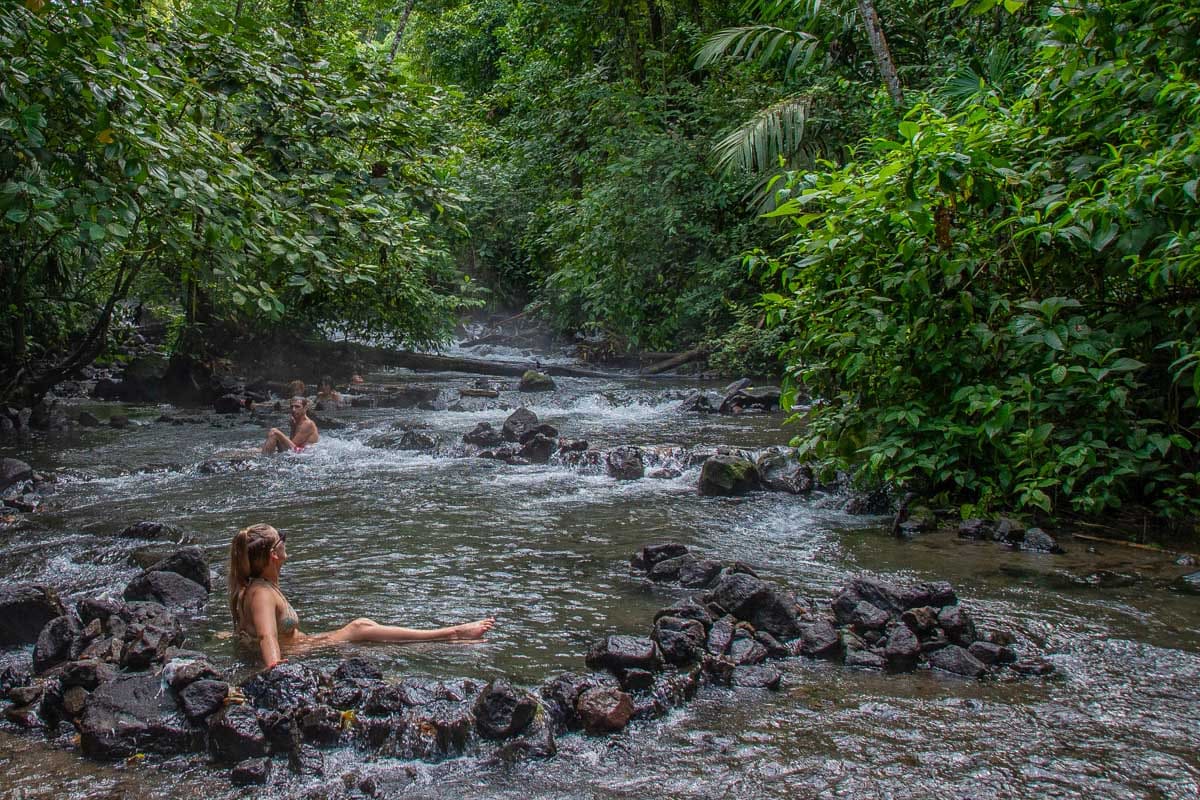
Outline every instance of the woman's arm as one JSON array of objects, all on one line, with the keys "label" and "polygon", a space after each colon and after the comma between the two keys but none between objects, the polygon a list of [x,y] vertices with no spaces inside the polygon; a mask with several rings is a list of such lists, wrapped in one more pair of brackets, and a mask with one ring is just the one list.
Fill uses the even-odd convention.
[{"label": "woman's arm", "polygon": [[262,659],[266,668],[269,669],[277,664],[281,659],[281,653],[278,641],[276,612],[274,599],[267,591],[255,591],[250,599],[250,607],[255,629],[258,633]]}]

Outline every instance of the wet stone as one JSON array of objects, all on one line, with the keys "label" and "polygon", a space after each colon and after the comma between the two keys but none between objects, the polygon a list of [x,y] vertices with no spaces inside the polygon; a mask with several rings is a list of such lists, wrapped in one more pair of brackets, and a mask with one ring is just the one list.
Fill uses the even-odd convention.
[{"label": "wet stone", "polygon": [[244,705],[232,705],[226,707],[212,718],[209,724],[209,752],[216,760],[228,763],[237,763],[249,758],[265,756],[268,751],[268,740],[261,727],[254,709]]},{"label": "wet stone", "polygon": [[968,613],[958,605],[944,607],[938,614],[938,624],[945,632],[948,639],[952,642],[962,647],[967,647],[978,639],[975,626]]},{"label": "wet stone", "polygon": [[272,766],[270,759],[266,757],[259,758],[248,758],[239,763],[231,770],[230,777],[231,783],[237,786],[265,785],[270,781]]},{"label": "wet stone", "polygon": [[735,620],[731,615],[727,615],[714,622],[709,632],[706,647],[708,653],[715,656],[722,656],[729,652],[729,648],[732,643],[735,629]]},{"label": "wet stone", "polygon": [[937,629],[938,623],[937,608],[926,606],[906,610],[901,616],[903,623],[917,635],[923,637],[932,633]]},{"label": "wet stone", "polygon": [[180,707],[187,716],[194,721],[201,721],[219,710],[222,706],[229,693],[229,685],[222,681],[206,679],[199,679],[189,684],[179,693]]},{"label": "wet stone", "polygon": [[811,658],[836,660],[840,656],[842,648],[842,641],[838,631],[829,621],[819,621],[801,625],[801,633],[797,640],[799,644],[798,650],[800,654]]},{"label": "wet stone", "polygon": [[720,562],[712,559],[698,559],[691,562],[682,564],[679,569],[678,580],[681,586],[688,588],[704,588],[711,584],[723,567]]},{"label": "wet stone", "polygon": [[916,635],[908,626],[902,624],[896,626],[886,640],[884,655],[889,669],[894,672],[908,672],[913,670],[916,666],[921,653],[921,647]]},{"label": "wet stone", "polygon": [[5,647],[35,643],[45,625],[54,619],[66,615],[66,609],[55,591],[49,587],[37,584],[17,584],[0,587],[0,647]]},{"label": "wet stone", "polygon": [[683,544],[671,542],[647,545],[640,551],[642,567],[647,570],[662,561],[682,556],[688,553],[688,548]]},{"label": "wet stone", "polygon": [[966,650],[954,643],[926,655],[930,664],[935,669],[970,678],[978,678],[987,673],[987,667]]},{"label": "wet stone", "polygon": [[665,660],[672,664],[685,664],[698,660],[705,643],[705,632],[703,624],[693,619],[665,616],[656,620],[652,637],[659,645]]},{"label": "wet stone", "polygon": [[628,723],[633,713],[633,702],[629,694],[616,688],[597,687],[584,691],[577,700],[576,710],[582,722],[584,730],[591,734],[601,734],[622,730]]},{"label": "wet stone", "polygon": [[32,658],[33,668],[36,673],[43,673],[52,668],[79,655],[85,645],[81,640],[82,627],[74,617],[64,615],[51,620],[40,632],[35,645]]},{"label": "wet stone", "polygon": [[766,660],[768,653],[765,647],[751,636],[740,633],[734,636],[730,646],[730,658],[738,665],[744,665],[759,664]]},{"label": "wet stone", "polygon": [[969,646],[968,652],[982,663],[988,666],[1010,663],[1016,661],[1016,655],[1009,647],[1003,646],[987,641],[976,641]]},{"label": "wet stone", "polygon": [[299,718],[299,723],[302,739],[320,746],[334,746],[339,743],[343,729],[343,718],[341,712],[326,705],[317,705],[302,712]]},{"label": "wet stone", "polygon": [[847,648],[844,665],[851,667],[880,670],[884,669],[886,665],[884,658],[878,654],[867,649],[855,649]]},{"label": "wet stone", "polygon": [[687,598],[669,606],[665,607],[656,612],[655,620],[668,616],[699,621],[706,629],[713,624],[713,618],[707,607],[699,603],[694,598]]},{"label": "wet stone", "polygon": [[855,630],[860,633],[867,631],[878,631],[886,627],[890,620],[890,614],[863,600],[857,604],[851,615],[850,623]]},{"label": "wet stone", "polygon": [[651,670],[660,669],[661,663],[658,648],[655,642],[650,638],[621,635],[611,635],[598,640],[589,649],[585,660],[589,668],[598,669],[640,668]]},{"label": "wet stone", "polygon": [[637,668],[621,668],[614,671],[622,689],[632,692],[652,688],[656,674],[648,670]]},{"label": "wet stone", "polygon": [[731,682],[734,686],[746,688],[763,688],[775,690],[780,688],[782,681],[782,674],[780,670],[768,665],[739,665],[733,671]]},{"label": "wet stone", "polygon": [[291,714],[303,707],[318,705],[318,675],[312,670],[301,663],[282,663],[267,671],[256,674],[242,685],[244,695],[255,707],[280,711],[285,714]]},{"label": "wet stone", "polygon": [[497,680],[487,685],[475,701],[473,708],[477,729],[482,736],[493,739],[505,739],[521,733],[529,724],[539,707],[536,698],[528,692],[514,687],[506,680]]}]

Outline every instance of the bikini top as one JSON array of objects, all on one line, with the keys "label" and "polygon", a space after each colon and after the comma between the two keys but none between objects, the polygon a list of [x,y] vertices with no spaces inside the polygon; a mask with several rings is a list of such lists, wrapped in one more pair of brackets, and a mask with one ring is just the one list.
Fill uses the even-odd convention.
[{"label": "bikini top", "polygon": [[[278,636],[286,638],[292,636],[298,628],[299,621],[298,616],[279,588],[272,583],[260,578],[251,580],[251,584],[260,583],[270,588],[282,599],[284,608],[277,616],[277,626]],[[243,622],[240,633],[253,637],[257,637],[257,632],[254,628],[252,618],[245,613],[244,604],[247,592],[243,591],[241,601],[243,605],[241,618]]]}]

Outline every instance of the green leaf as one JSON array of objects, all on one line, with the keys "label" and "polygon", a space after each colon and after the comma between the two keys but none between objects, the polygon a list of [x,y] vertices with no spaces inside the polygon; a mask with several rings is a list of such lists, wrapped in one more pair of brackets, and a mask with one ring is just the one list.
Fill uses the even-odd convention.
[{"label": "green leaf", "polygon": [[10,208],[5,215],[5,218],[11,222],[19,224],[25,222],[29,214],[28,210],[21,208]]},{"label": "green leaf", "polygon": [[1051,371],[1051,377],[1054,383],[1061,384],[1066,378],[1068,374],[1067,368],[1063,365],[1059,364],[1053,367]]}]

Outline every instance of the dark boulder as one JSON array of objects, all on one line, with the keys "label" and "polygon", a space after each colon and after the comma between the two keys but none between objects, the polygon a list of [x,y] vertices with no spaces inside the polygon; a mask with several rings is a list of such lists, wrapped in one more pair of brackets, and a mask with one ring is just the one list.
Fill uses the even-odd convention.
[{"label": "dark boulder", "polygon": [[965,648],[979,638],[973,621],[967,612],[958,605],[944,607],[938,614],[938,624],[945,632],[948,639],[955,644]]},{"label": "dark boulder", "polygon": [[611,635],[595,641],[589,649],[585,661],[589,668],[615,670],[625,668],[639,668],[649,670],[661,670],[661,657],[656,643],[651,638],[622,635]]},{"label": "dark boulder", "polygon": [[915,633],[905,624],[895,625],[887,639],[884,648],[884,656],[886,660],[888,669],[893,672],[910,672],[916,668],[921,652],[920,643]]},{"label": "dark boulder", "polygon": [[576,710],[585,731],[591,734],[599,734],[620,731],[627,725],[634,711],[634,704],[629,694],[615,687],[596,687],[583,691],[576,702]]},{"label": "dark boulder", "polygon": [[975,657],[966,650],[956,644],[950,644],[925,655],[931,666],[936,669],[966,677],[977,678],[987,673],[987,667]]},{"label": "dark boulder", "polygon": [[740,572],[725,572],[706,595],[706,599],[731,613],[734,617],[752,623],[756,629],[764,630],[781,640],[789,640],[801,635],[795,600],[787,593],[781,592],[755,576]]},{"label": "dark boulder", "polygon": [[66,609],[55,591],[50,587],[34,584],[16,584],[0,587],[0,647],[31,644],[37,641],[42,630],[51,620],[65,615]]},{"label": "dark boulder", "polygon": [[754,463],[743,457],[731,454],[718,454],[706,460],[701,468],[698,487],[700,494],[708,496],[732,496],[741,495],[761,488],[760,478]]},{"label": "dark boulder", "polygon": [[123,668],[134,670],[144,669],[165,661],[168,649],[182,641],[181,629],[176,625],[167,627],[151,623],[134,623],[128,627],[124,639],[124,645],[119,662]]},{"label": "dark boulder", "polygon": [[247,758],[240,762],[231,770],[230,779],[232,784],[238,786],[267,785],[270,780],[272,769],[272,761],[267,757]]},{"label": "dark boulder", "polygon": [[505,440],[516,443],[521,441],[523,435],[537,426],[539,421],[535,413],[524,407],[521,407],[512,412],[503,424],[502,431]]},{"label": "dark boulder", "polygon": [[341,712],[327,705],[320,704],[303,709],[299,715],[299,726],[301,734],[304,740],[318,745],[327,747],[336,746],[341,740],[344,727],[344,718]]},{"label": "dark boulder", "polygon": [[192,725],[178,709],[173,691],[163,691],[159,675],[146,672],[121,676],[109,682],[101,684],[89,695],[80,723],[80,746],[85,756],[106,760],[126,758],[140,752],[172,755],[197,750],[203,742],[203,730]]},{"label": "dark boulder", "polygon": [[47,623],[39,634],[33,652],[32,660],[34,672],[40,674],[62,663],[77,657],[83,649],[81,638],[82,629],[78,621],[73,616],[65,615],[56,618]]},{"label": "dark boulder", "polygon": [[568,672],[559,675],[549,680],[540,687],[539,692],[545,704],[546,711],[552,723],[559,729],[578,729],[582,723],[576,711],[576,704],[581,694],[585,691],[605,685],[611,685],[612,678],[607,676],[589,675],[580,675]]},{"label": "dark boulder", "polygon": [[515,688],[508,682],[502,679],[493,681],[486,686],[476,699],[473,708],[476,726],[481,735],[490,739],[506,739],[517,735],[524,731],[536,714],[538,707],[537,699],[529,692]]},{"label": "dark boulder", "polygon": [[537,432],[532,438],[526,438],[517,455],[531,463],[542,464],[548,463],[556,447],[556,440]]},{"label": "dark boulder", "polygon": [[194,721],[201,721],[220,710],[229,694],[229,685],[223,681],[207,679],[199,679],[189,684],[179,693],[180,707],[188,718]]},{"label": "dark boulder", "polygon": [[301,708],[318,704],[319,684],[319,676],[315,671],[303,664],[297,663],[281,663],[269,670],[256,674],[242,684],[242,690],[247,700],[257,708],[275,710],[285,714],[292,714]]},{"label": "dark boulder", "polygon": [[658,643],[664,659],[669,663],[679,665],[690,663],[700,660],[706,640],[705,629],[702,623],[693,619],[685,619],[677,617],[666,616],[656,619],[651,638]]},{"label": "dark boulder", "polygon": [[883,630],[892,619],[888,613],[865,601],[860,601],[855,607],[851,615],[850,622],[852,628],[861,635],[867,631],[876,630]]},{"label": "dark boulder", "polygon": [[813,471],[810,466],[799,461],[794,450],[786,450],[772,449],[759,455],[754,463],[763,487],[773,491],[795,494],[805,494],[813,490],[816,482]]},{"label": "dark boulder", "polygon": [[268,739],[259,723],[258,717],[254,709],[248,705],[228,705],[214,715],[209,722],[208,731],[209,753],[216,761],[235,764],[251,758],[259,758],[268,755]]},{"label": "dark boulder", "polygon": [[496,750],[495,759],[506,764],[513,764],[517,762],[532,759],[546,759],[554,757],[557,753],[557,744],[551,726],[544,721],[539,721],[526,729],[521,735],[506,742]]},{"label": "dark boulder", "polygon": [[730,645],[729,654],[730,659],[737,665],[747,665],[760,664],[768,658],[768,652],[764,646],[756,640],[752,634],[743,628],[738,628],[735,633]]},{"label": "dark boulder", "polygon": [[134,578],[126,587],[123,594],[124,599],[128,601],[140,600],[157,602],[168,608],[185,609],[198,609],[207,602],[209,592],[200,584],[175,572],[165,571],[148,571]]},{"label": "dark boulder", "polygon": [[1020,544],[1020,549],[1025,551],[1056,554],[1061,554],[1065,552],[1056,539],[1040,528],[1035,527],[1026,531],[1023,539]]},{"label": "dark boulder", "polygon": [[689,553],[677,557],[665,559],[656,563],[648,569],[647,576],[652,580],[658,582],[678,582],[681,568],[685,565],[694,564],[698,559]]},{"label": "dark boulder", "polygon": [[967,648],[968,652],[987,667],[1012,663],[1017,660],[1015,652],[1009,647],[987,641],[975,641]]},{"label": "dark boulder", "polygon": [[470,741],[475,722],[470,707],[454,701],[439,700],[414,708],[410,713],[403,736],[398,742],[402,749],[389,751],[385,749],[385,755],[436,761],[462,754]]},{"label": "dark boulder", "polygon": [[708,632],[705,649],[708,654],[719,657],[728,654],[734,636],[736,621],[732,615],[726,615],[714,621]]},{"label": "dark boulder", "polygon": [[555,447],[558,446],[557,439],[559,435],[558,429],[551,425],[544,423],[539,423],[524,431],[518,440],[520,444],[525,444],[539,435],[543,436],[554,441]]},{"label": "dark boulder", "polygon": [[551,391],[555,389],[556,385],[553,379],[544,373],[533,370],[526,370],[521,377],[518,388],[523,392],[534,392]]},{"label": "dark boulder", "polygon": [[780,670],[772,666],[766,665],[739,665],[733,669],[731,677],[732,685],[744,688],[763,688],[775,690],[780,688],[782,681],[782,674]]},{"label": "dark boulder", "polygon": [[938,626],[938,610],[932,607],[927,606],[908,609],[901,616],[902,622],[919,637],[925,637],[934,633]]},{"label": "dark boulder", "polygon": [[170,648],[163,656],[169,660],[164,664],[163,673],[163,678],[176,692],[180,692],[186,687],[197,680],[206,679],[213,679],[220,677],[212,664],[202,655],[193,656],[182,654],[177,650]]},{"label": "dark boulder", "polygon": [[146,569],[147,572],[172,572],[187,578],[203,587],[207,592],[211,592],[211,571],[199,547],[192,546],[183,548],[156,562]]},{"label": "dark boulder", "polygon": [[958,536],[962,538],[982,540],[991,540],[995,531],[995,527],[993,523],[987,520],[974,518],[962,521],[958,528]]},{"label": "dark boulder", "polygon": [[698,602],[693,598],[685,598],[659,610],[655,614],[655,620],[667,616],[675,617],[698,621],[707,629],[714,621],[711,613],[706,606]]},{"label": "dark boulder", "polygon": [[737,414],[751,411],[764,412],[777,411],[781,410],[782,391],[777,387],[756,387],[747,385],[729,391],[724,398],[718,410],[723,414]]},{"label": "dark boulder", "polygon": [[634,446],[621,446],[608,451],[605,457],[606,474],[618,480],[637,480],[643,478],[645,473],[645,468],[642,449]]},{"label": "dark boulder", "polygon": [[662,561],[679,557],[688,553],[688,549],[684,544],[673,542],[645,545],[631,560],[633,566],[647,571]]},{"label": "dark boulder", "polygon": [[64,689],[79,687],[91,692],[102,684],[115,680],[119,674],[117,668],[112,664],[96,659],[81,659],[66,664],[58,675]]},{"label": "dark boulder", "polygon": [[228,415],[233,414],[238,414],[245,409],[245,401],[243,397],[233,394],[225,394],[216,398],[213,402],[213,408],[215,413]]},{"label": "dark boulder", "polygon": [[150,521],[143,521],[127,526],[118,535],[123,538],[136,538],[143,539],[180,541],[183,537],[181,532],[178,528],[165,523]]},{"label": "dark boulder", "polygon": [[0,493],[14,485],[33,478],[34,472],[30,465],[18,459],[5,457],[0,459]]},{"label": "dark boulder", "polygon": [[487,422],[480,422],[470,431],[463,435],[463,443],[484,447],[494,447],[502,444],[505,440],[504,434]]},{"label": "dark boulder", "polygon": [[799,654],[816,659],[836,660],[841,657],[843,644],[838,630],[828,621],[821,620],[814,622],[800,624],[800,634],[793,646]]},{"label": "dark boulder", "polygon": [[708,414],[715,413],[716,409],[708,396],[700,392],[692,392],[679,403],[678,410],[682,412]]}]

